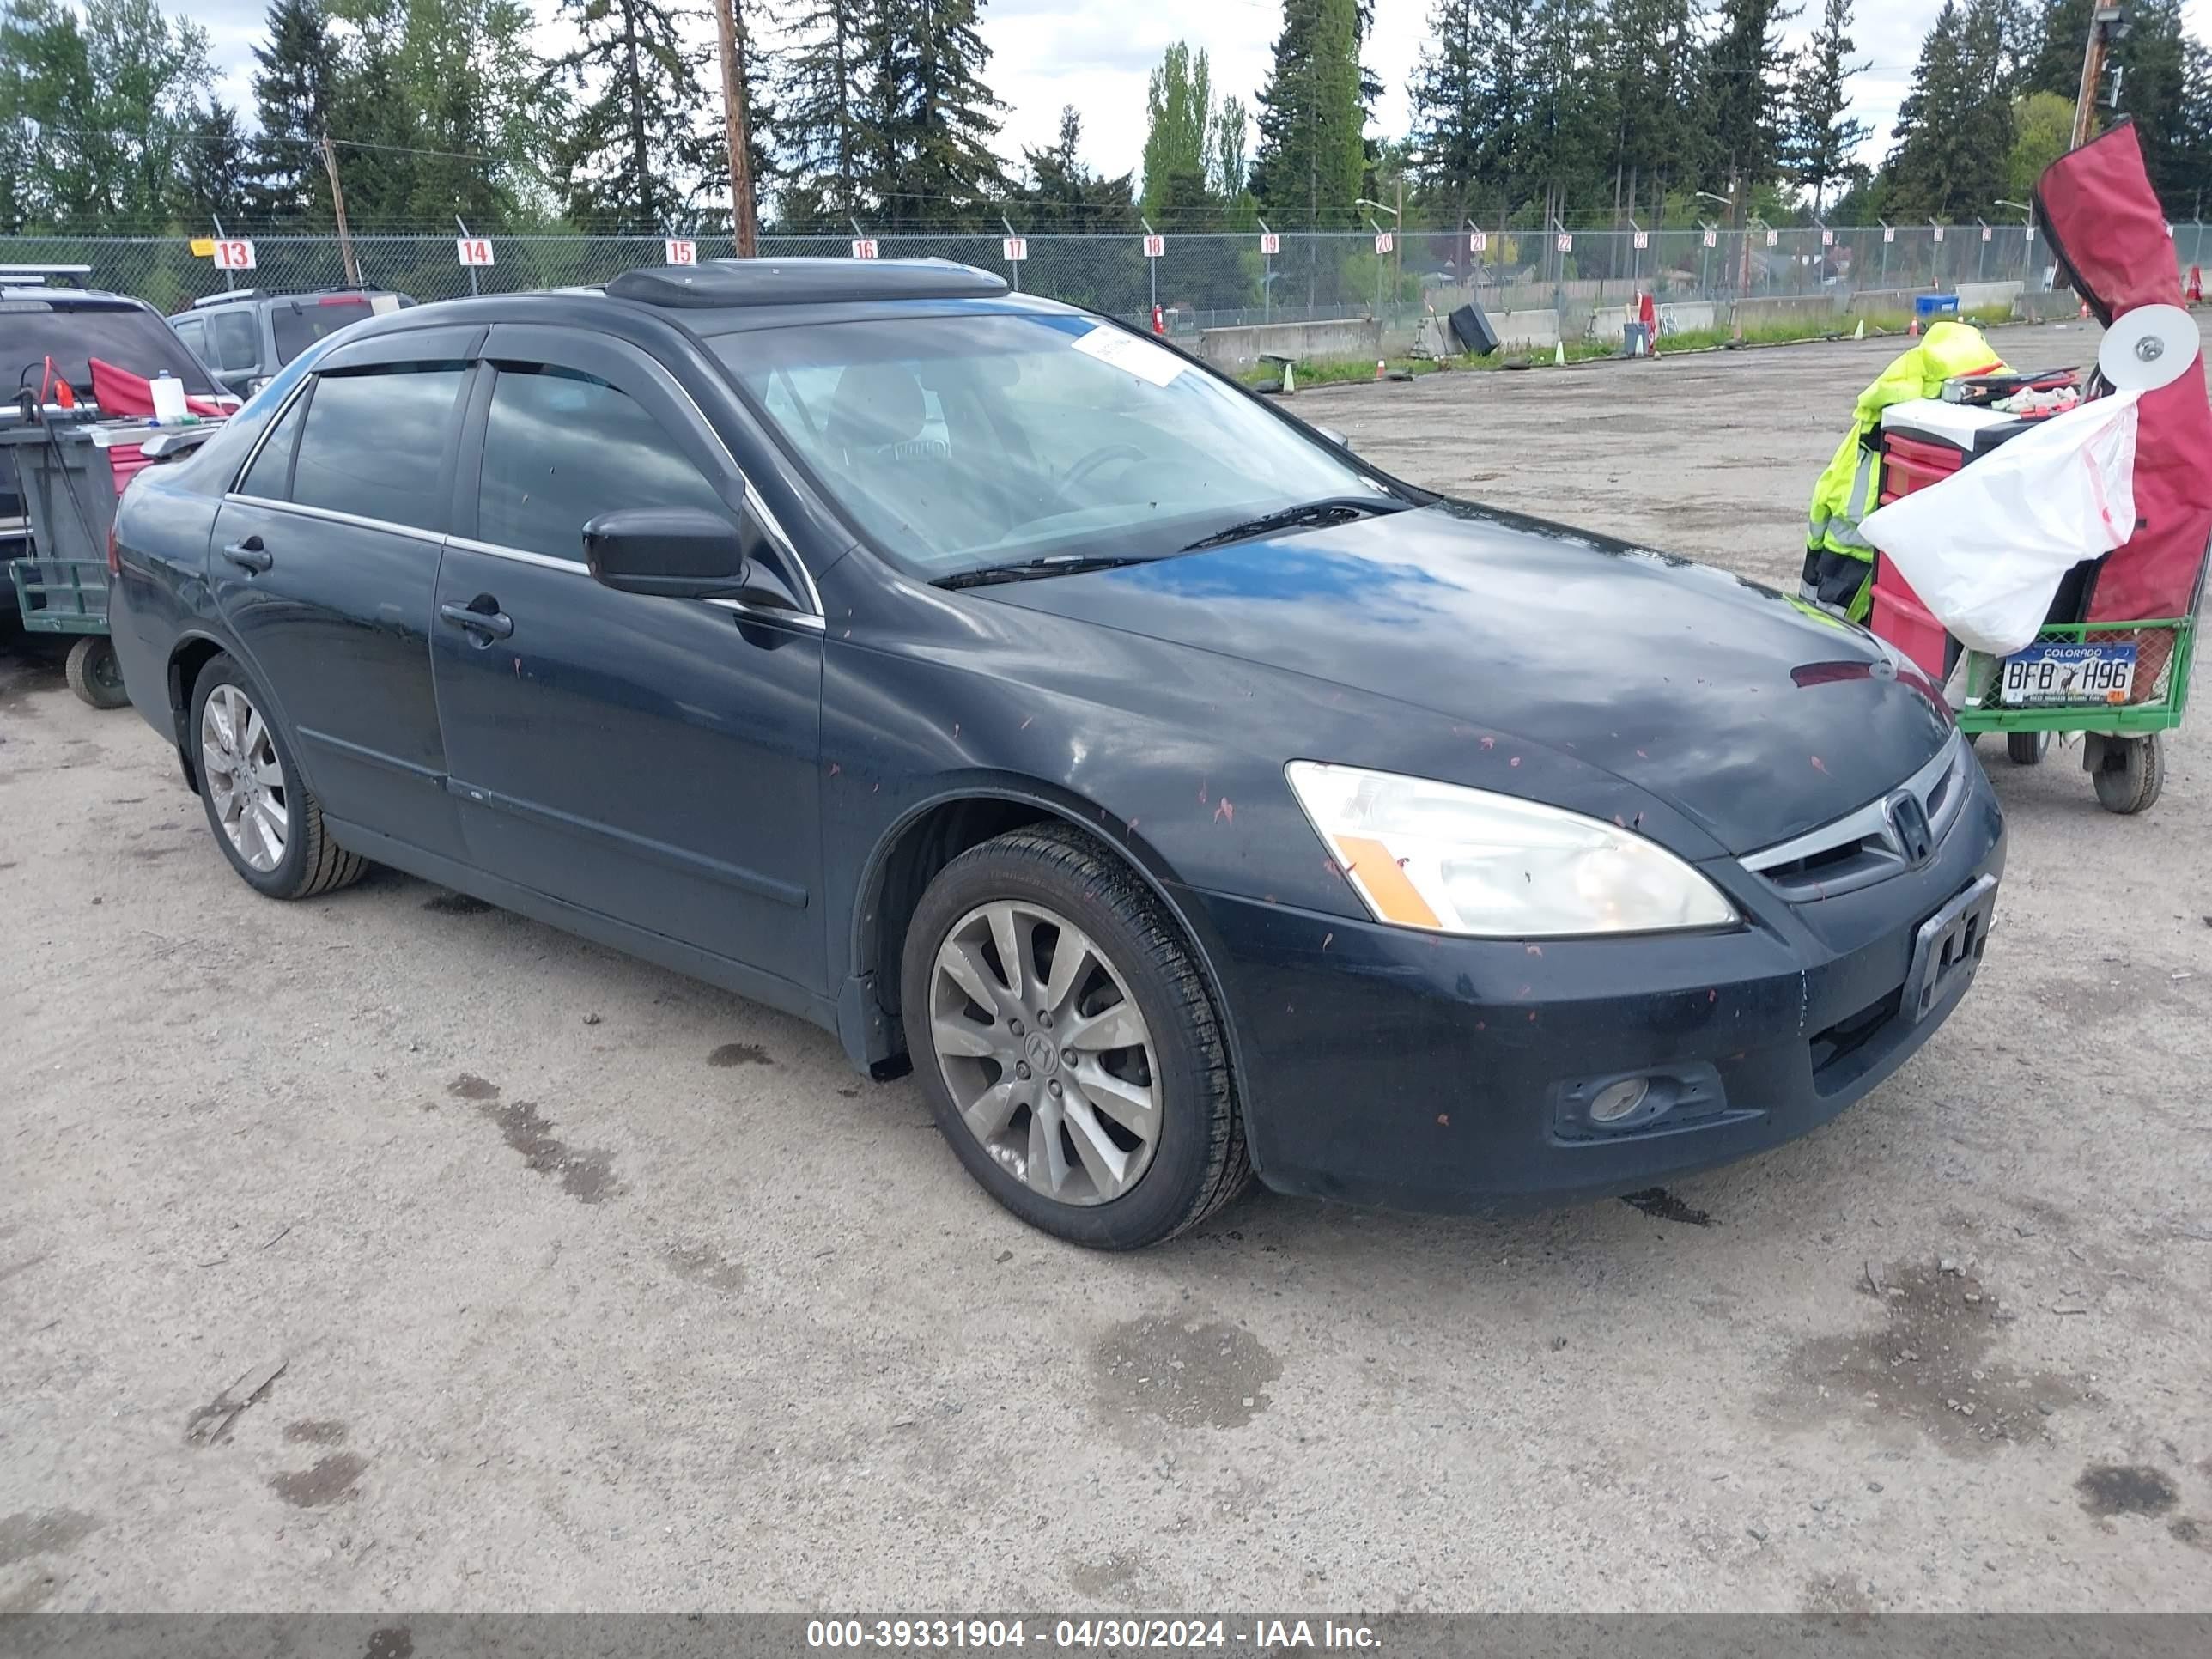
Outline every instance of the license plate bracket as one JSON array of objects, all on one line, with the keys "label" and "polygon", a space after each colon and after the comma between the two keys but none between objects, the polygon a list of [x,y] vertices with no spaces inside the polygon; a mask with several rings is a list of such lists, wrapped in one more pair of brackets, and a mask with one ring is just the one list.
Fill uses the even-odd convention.
[{"label": "license plate bracket", "polygon": [[1944,1001],[1963,992],[1978,969],[1984,951],[1998,884],[1996,876],[1984,873],[1919,926],[1903,991],[1903,1011],[1910,1021],[1918,1022]]},{"label": "license plate bracket", "polygon": [[2056,707],[2124,703],[2132,692],[2138,649],[2133,641],[2106,640],[2092,642],[2047,641],[2033,643],[2003,660],[2000,693],[2004,706],[2015,708]]}]

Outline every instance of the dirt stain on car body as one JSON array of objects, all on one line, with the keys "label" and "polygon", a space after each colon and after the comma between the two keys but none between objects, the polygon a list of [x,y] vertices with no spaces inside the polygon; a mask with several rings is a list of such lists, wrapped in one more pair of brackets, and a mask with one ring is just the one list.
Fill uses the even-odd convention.
[{"label": "dirt stain on car body", "polygon": [[1267,1389],[1283,1374],[1280,1361],[1247,1331],[1220,1322],[1194,1322],[1171,1317],[1126,1321],[1109,1328],[1092,1346],[1091,1363],[1099,1411],[1111,1421],[1146,1416],[1172,1427],[1236,1428],[1248,1423],[1272,1403]]},{"label": "dirt stain on car body", "polygon": [[1790,1387],[1767,1397],[1771,1414],[1810,1425],[1849,1411],[1866,1413],[1880,1426],[1915,1430],[1957,1455],[1987,1455],[2009,1442],[2041,1437],[2044,1419],[2083,1398],[2078,1380],[2064,1374],[2022,1370],[1991,1356],[2011,1317],[2001,1297],[1977,1277],[1935,1261],[1907,1260],[1863,1269],[1857,1292],[1879,1300],[1884,1318],[1879,1327],[1807,1339],[1791,1352]]}]

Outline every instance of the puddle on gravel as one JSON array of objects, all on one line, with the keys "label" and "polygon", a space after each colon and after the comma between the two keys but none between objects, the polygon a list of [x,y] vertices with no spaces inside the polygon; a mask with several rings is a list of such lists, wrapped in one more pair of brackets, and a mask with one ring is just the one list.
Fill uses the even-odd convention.
[{"label": "puddle on gravel", "polygon": [[1246,1331],[1220,1322],[1188,1322],[1174,1318],[1146,1318],[1115,1324],[1092,1346],[1091,1365],[1101,1412],[1110,1418],[1150,1417],[1173,1427],[1235,1428],[1248,1423],[1272,1403],[1266,1389],[1283,1375],[1280,1361]]},{"label": "puddle on gravel", "polygon": [[2179,1494],[2172,1481],[2161,1472],[2151,1467],[2102,1464],[2089,1466],[2075,1483],[2085,1512],[2101,1518],[2125,1515],[2152,1516],[2168,1513],[2179,1504]]},{"label": "puddle on gravel", "polygon": [[343,1443],[348,1432],[347,1425],[337,1419],[299,1419],[288,1424],[283,1431],[283,1438],[289,1443],[329,1445]]},{"label": "puddle on gravel", "polygon": [[507,1145],[523,1156],[526,1168],[538,1174],[559,1176],[563,1190],[584,1204],[599,1204],[621,1189],[612,1173],[611,1154],[604,1152],[572,1149],[553,1134],[553,1126],[532,1102],[520,1101],[503,1104],[485,1101],[478,1109],[499,1127]]},{"label": "puddle on gravel", "polygon": [[1660,1219],[1702,1227],[1712,1225],[1711,1212],[1690,1206],[1662,1188],[1654,1188],[1623,1196],[1621,1201],[1645,1214]]},{"label": "puddle on gravel", "polygon": [[100,1526],[98,1517],[67,1508],[32,1511],[21,1511],[0,1517],[0,1568],[11,1565],[40,1555],[64,1553]]},{"label": "puddle on gravel", "polygon": [[471,915],[485,913],[495,908],[488,902],[469,895],[448,891],[435,896],[423,902],[421,906],[423,910],[434,914],[454,915]]},{"label": "puddle on gravel", "polygon": [[1789,1384],[1766,1397],[1771,1414],[1810,1426],[1849,1413],[1872,1419],[1877,1425],[1913,1428],[1957,1455],[1984,1455],[2009,1442],[2041,1437],[2044,1418],[2084,1399],[2078,1380],[2063,1373],[2022,1370],[1991,1355],[2011,1317],[1996,1294],[1974,1275],[1943,1272],[1935,1261],[1903,1261],[1874,1270],[1875,1284],[1863,1274],[1856,1290],[1862,1297],[1878,1297],[1886,1317],[1879,1328],[1811,1338],[1796,1345],[1788,1364]]},{"label": "puddle on gravel", "polygon": [[339,1453],[320,1458],[310,1469],[270,1476],[267,1486],[287,1503],[300,1508],[318,1508],[332,1504],[354,1494],[356,1483],[368,1466],[367,1460],[351,1453]]},{"label": "puddle on gravel", "polygon": [[477,1102],[483,1102],[495,1099],[500,1092],[499,1085],[471,1073],[465,1073],[456,1077],[447,1086],[447,1094],[456,1098]]},{"label": "puddle on gravel", "polygon": [[663,1259],[678,1278],[697,1283],[716,1291],[733,1295],[742,1291],[746,1279],[744,1266],[729,1260],[709,1245],[696,1245],[672,1246],[663,1252]]},{"label": "puddle on gravel", "polygon": [[732,1042],[719,1046],[708,1055],[708,1066],[718,1068],[727,1068],[747,1065],[773,1066],[775,1062],[761,1044]]}]

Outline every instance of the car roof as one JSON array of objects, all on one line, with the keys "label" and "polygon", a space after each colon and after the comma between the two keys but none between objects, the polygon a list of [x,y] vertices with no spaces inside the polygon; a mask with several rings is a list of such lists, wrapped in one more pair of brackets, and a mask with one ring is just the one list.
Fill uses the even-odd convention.
[{"label": "car roof", "polygon": [[273,291],[257,288],[225,291],[204,295],[193,300],[186,310],[172,314],[181,317],[232,304],[311,301],[357,297],[373,298],[392,292],[373,285],[339,285],[332,287],[303,290]]},{"label": "car roof", "polygon": [[757,329],[823,325],[890,316],[909,318],[982,312],[1079,315],[1078,308],[1013,290],[991,274],[943,261],[817,260],[710,262],[712,266],[750,265],[761,276],[704,286],[671,281],[690,275],[694,267],[648,268],[624,274],[607,284],[458,299],[419,305],[354,325],[354,340],[443,325],[521,323],[613,331],[643,342],[651,337],[713,337]]},{"label": "car roof", "polygon": [[0,302],[42,302],[55,309],[153,309],[143,301],[121,294],[77,288],[8,283],[0,287]]}]

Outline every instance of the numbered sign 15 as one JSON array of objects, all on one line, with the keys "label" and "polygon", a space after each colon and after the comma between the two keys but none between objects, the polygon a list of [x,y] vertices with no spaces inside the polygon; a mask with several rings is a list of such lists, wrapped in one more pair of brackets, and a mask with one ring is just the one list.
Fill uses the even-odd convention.
[{"label": "numbered sign 15", "polygon": [[669,239],[665,241],[665,263],[672,266],[696,265],[697,261],[696,241],[690,239]]}]

